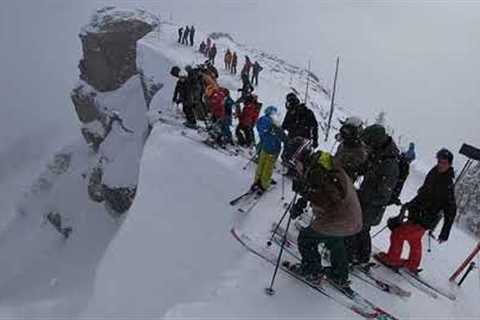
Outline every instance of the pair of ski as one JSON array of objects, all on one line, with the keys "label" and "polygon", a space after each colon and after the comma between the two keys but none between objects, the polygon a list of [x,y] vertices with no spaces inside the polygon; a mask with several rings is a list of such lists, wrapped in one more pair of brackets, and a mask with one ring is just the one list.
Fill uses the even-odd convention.
[{"label": "pair of ski", "polygon": [[257,194],[259,193],[255,190],[250,190],[245,193],[232,200],[229,202],[231,206],[236,206],[238,205],[237,211],[244,214],[247,214],[253,210],[260,200],[262,198],[263,194]]},{"label": "pair of ski", "polygon": [[[320,284],[311,282],[304,277],[291,270],[288,266],[289,262],[284,262],[278,267],[283,271],[290,276],[300,281],[317,292],[346,308],[367,319],[380,319],[384,320],[397,318],[363,297],[355,291],[337,286],[334,282],[324,281]],[[253,240],[244,234],[240,235],[235,228],[231,228],[231,235],[244,246],[249,252],[274,265],[276,265],[277,259],[276,252],[255,244]]]},{"label": "pair of ski", "polygon": [[[411,296],[411,292],[400,287],[392,282],[382,278],[374,274],[368,270],[359,266],[353,266],[350,274],[357,279],[375,288],[387,293],[403,298],[407,298]],[[290,239],[289,244],[284,249],[287,253],[299,261],[302,259],[296,249],[296,242],[292,242]],[[281,245],[283,235],[276,233],[273,238],[276,245]]]},{"label": "pair of ski", "polygon": [[381,266],[399,275],[414,287],[428,295],[433,298],[438,299],[439,295],[444,297],[452,301],[456,301],[456,296],[452,293],[431,283],[419,275],[402,268],[395,268],[390,266],[386,264],[377,257],[377,253],[373,255],[375,260],[379,262],[376,266],[378,267]]},{"label": "pair of ski", "polygon": [[[206,138],[202,137],[199,139],[195,138],[190,135],[184,130],[181,131],[182,136],[183,136],[195,142],[198,142],[203,144],[227,156],[237,156],[238,154],[236,150],[231,150],[225,147],[223,147],[217,144],[209,138]],[[199,135],[201,135],[201,132],[199,132]]]}]

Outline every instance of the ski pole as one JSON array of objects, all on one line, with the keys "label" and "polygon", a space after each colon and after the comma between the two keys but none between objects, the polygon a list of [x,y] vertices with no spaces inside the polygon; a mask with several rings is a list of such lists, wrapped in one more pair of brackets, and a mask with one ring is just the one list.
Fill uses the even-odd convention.
[{"label": "ski pole", "polygon": [[284,167],[282,164],[282,191],[281,200],[284,200],[285,198],[285,178],[284,171]]},{"label": "ski pole", "polygon": [[257,156],[258,154],[257,147],[254,154],[251,158],[250,158],[243,168],[243,170],[246,170],[248,167],[254,160]]},{"label": "ski pole", "polygon": [[[280,265],[281,259],[283,253],[287,238],[288,232],[288,230],[290,226],[291,220],[292,220],[290,215],[287,223],[286,230],[286,231],[282,240],[282,243],[280,249],[275,268],[270,285],[269,287],[265,288],[265,291],[267,295],[274,295],[275,293],[274,289],[273,288],[274,282]],[[297,196],[293,197],[296,198],[296,197]]]},{"label": "ski pole", "polygon": [[296,193],[294,197],[292,200],[287,206],[286,210],[285,211],[272,232],[272,234],[267,242],[267,246],[271,246],[272,245],[272,241],[280,226],[284,219],[295,202],[297,197],[297,195]]},{"label": "ski pole", "polygon": [[468,268],[458,284],[459,288],[460,287],[468,275],[476,266],[475,262],[471,262]]},{"label": "ski pole", "polygon": [[428,247],[427,252],[430,253],[431,251],[431,238],[433,237],[431,229],[428,233]]},{"label": "ski pole", "polygon": [[387,229],[388,225],[385,225],[384,227],[377,232],[371,237],[373,239],[374,238]]}]

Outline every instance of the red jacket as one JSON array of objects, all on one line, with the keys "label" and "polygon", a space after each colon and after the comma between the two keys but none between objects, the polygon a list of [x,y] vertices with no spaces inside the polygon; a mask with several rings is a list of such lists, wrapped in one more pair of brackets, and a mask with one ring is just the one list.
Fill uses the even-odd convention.
[{"label": "red jacket", "polygon": [[239,117],[239,123],[243,126],[254,126],[258,118],[259,114],[259,108],[258,108],[256,103],[254,102],[250,102],[252,103],[247,103],[244,107]]},{"label": "red jacket", "polygon": [[224,105],[225,93],[221,90],[216,90],[211,96],[209,99],[209,105],[210,111],[215,118],[219,120],[224,118],[225,116],[225,109]]}]

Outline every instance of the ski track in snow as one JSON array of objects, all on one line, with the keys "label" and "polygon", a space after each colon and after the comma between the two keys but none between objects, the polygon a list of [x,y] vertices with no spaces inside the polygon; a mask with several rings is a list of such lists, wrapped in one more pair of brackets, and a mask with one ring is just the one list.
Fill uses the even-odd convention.
[{"label": "ski track in snow", "polygon": [[[0,314],[4,317],[78,317],[84,319],[107,317],[120,318],[205,318],[358,318],[353,313],[331,302],[299,282],[279,272],[275,287],[277,294],[271,298],[263,293],[273,273],[273,267],[248,253],[230,236],[229,230],[233,224],[240,230],[259,239],[267,239],[272,222],[277,221],[283,213],[283,204],[293,197],[287,180],[285,200],[281,200],[281,185],[266,195],[249,215],[241,215],[227,202],[245,191],[253,181],[254,166],[242,170],[247,160],[241,157],[230,157],[182,136],[178,127],[157,123],[145,146],[141,166],[137,198],[120,229],[106,214],[101,205],[87,204],[86,184],[79,178],[84,169],[80,162],[73,165],[77,174],[60,183],[59,197],[69,193],[76,196],[64,200],[64,207],[77,212],[70,214],[74,231],[71,238],[64,242],[49,225],[42,225],[40,216],[17,216],[1,236],[2,268]],[[412,291],[411,299],[402,300],[372,288],[354,279],[354,287],[366,297],[399,318],[479,318],[479,273],[474,271],[461,289],[450,287],[446,279],[474,245],[474,240],[455,227],[448,243],[440,245],[432,241],[432,253],[424,253],[424,276],[457,294],[457,301],[451,302],[442,298],[435,300],[416,290],[401,279],[385,271],[385,277]],[[162,24],[160,33],[154,32],[139,42],[138,62],[146,74],[163,82],[164,87],[153,99],[151,109],[162,110],[164,115],[173,119],[176,112],[171,103],[174,81],[169,74],[170,66],[204,62],[204,57],[190,48],[176,44],[177,26]],[[240,71],[245,53],[264,66],[257,92],[264,106],[275,104],[283,113],[284,98],[291,85],[302,93],[306,79],[299,70],[282,64],[280,60],[231,42],[225,38],[216,41],[218,47],[217,66],[220,73],[219,83],[234,92],[240,87],[239,76],[227,75],[223,69],[223,54],[226,46],[237,51]],[[402,200],[409,200],[423,180],[424,172],[414,167],[405,187]],[[318,107],[315,111],[321,119],[329,100],[323,93],[311,90],[311,99]],[[388,244],[389,231],[385,231],[374,240],[376,247],[385,248]],[[77,146],[78,159],[85,159],[85,150]],[[397,213],[398,208],[390,207],[384,219]],[[330,150],[333,144],[331,140],[320,147]],[[197,30],[197,43],[206,36]],[[342,118],[346,115],[340,110],[333,119]]]}]

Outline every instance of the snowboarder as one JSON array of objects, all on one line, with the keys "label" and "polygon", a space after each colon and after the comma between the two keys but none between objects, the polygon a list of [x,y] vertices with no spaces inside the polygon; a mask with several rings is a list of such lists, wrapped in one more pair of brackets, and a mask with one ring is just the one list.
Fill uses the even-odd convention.
[{"label": "snowboarder", "polygon": [[236,74],[237,72],[237,68],[238,60],[236,52],[233,52],[232,57],[231,68],[231,72],[232,74]]},{"label": "snowboarder", "polygon": [[272,176],[274,167],[282,147],[282,141],[286,138],[277,120],[278,110],[275,106],[269,106],[264,110],[264,115],[257,121],[256,128],[260,138],[259,149],[259,154],[254,183],[251,189],[257,191],[258,194],[263,194],[270,186],[273,181]]},{"label": "snowboarder", "polygon": [[228,48],[227,50],[224,57],[225,69],[230,72],[231,72],[232,56],[232,54],[230,50]]},{"label": "snowboarder", "polygon": [[414,161],[416,157],[415,150],[415,146],[413,142],[410,142],[408,150],[402,153],[399,158],[399,178],[397,183],[392,193],[392,196],[390,200],[390,204],[401,205],[400,195],[406,180],[408,177],[410,170],[410,164]]},{"label": "snowboarder", "polygon": [[358,194],[362,209],[363,215],[363,228],[359,233],[348,239],[347,244],[349,251],[349,258],[352,263],[362,265],[369,264],[371,253],[371,240],[370,231],[371,227],[380,224],[389,201],[394,187],[398,178],[398,160],[399,152],[397,147],[393,140],[386,132],[385,128],[377,123],[366,128],[361,134],[361,138],[369,149],[369,152],[367,160],[362,171],[363,180],[359,189]]},{"label": "snowboarder", "polygon": [[215,59],[217,52],[216,45],[214,44],[213,43],[208,53],[209,62],[213,65],[215,64]]},{"label": "snowboarder", "polygon": [[[294,159],[289,160],[294,163],[297,173],[292,186],[293,190],[301,196],[290,210],[291,219],[295,219],[302,215],[310,202],[314,218],[311,224],[299,232],[297,243],[302,258],[301,264],[294,266],[294,270],[311,281],[320,280],[322,275],[324,275],[341,287],[349,287],[348,277],[349,273],[344,239],[359,232],[362,227],[362,217],[360,204],[352,182],[344,170],[329,153],[321,151],[313,152],[310,142],[302,138],[296,138],[288,143],[300,145],[295,153]],[[331,267],[322,267],[322,258],[318,250],[319,243],[323,243],[330,252]]]},{"label": "snowboarder", "polygon": [[[433,230],[443,210],[444,216],[444,221],[442,229],[438,238],[439,244],[447,241],[455,218],[457,209],[454,188],[454,171],[452,165],[453,159],[453,155],[448,149],[442,149],[436,154],[437,161],[437,165],[431,169],[427,175],[423,184],[419,189],[416,196],[409,202],[402,206],[401,212],[399,216],[389,219],[388,224],[392,231],[390,239],[390,245],[388,253],[379,253],[376,258],[384,263],[393,267],[404,267],[413,273],[417,273],[421,261],[422,253],[422,238],[427,230]],[[409,243],[410,251],[408,259],[402,261],[401,257],[404,241]],[[408,210],[408,220],[404,222],[404,215]]]},{"label": "snowboarder", "polygon": [[178,30],[178,43],[182,43],[183,35],[183,27],[180,27]]},{"label": "snowboarder", "polygon": [[193,48],[194,44],[195,30],[195,29],[193,25],[192,25],[190,29],[189,40],[190,38],[190,46],[192,46]]},{"label": "snowboarder", "polygon": [[312,141],[313,148],[318,148],[318,124],[314,114],[305,104],[301,103],[297,96],[293,93],[289,93],[286,97],[286,106],[287,112],[281,127],[288,132],[288,138],[292,139],[296,137],[301,137]]},{"label": "snowboarder", "polygon": [[239,112],[237,112],[239,119],[239,123],[236,129],[236,135],[238,143],[241,146],[249,148],[253,146],[255,142],[253,128],[257,120],[262,105],[257,99],[256,95],[249,95],[245,100],[243,109]]},{"label": "snowboarder", "polygon": [[184,30],[182,41],[182,44],[187,45],[188,45],[188,39],[190,32],[190,30],[188,26],[186,26]]},{"label": "snowboarder", "polygon": [[340,142],[335,154],[334,157],[343,168],[349,176],[353,183],[356,181],[360,173],[367,158],[367,151],[366,147],[360,138],[360,136],[362,129],[362,121],[355,117],[350,117],[341,123],[342,125],[338,133],[335,138]]},{"label": "snowboarder", "polygon": [[259,61],[255,61],[252,68],[252,76],[251,81],[252,85],[254,85],[258,86],[258,78],[259,74],[263,69],[259,63],[257,62]]},{"label": "snowboarder", "polygon": [[247,79],[250,79],[250,71],[252,67],[252,64],[250,58],[247,56],[245,56],[245,63],[241,71],[241,76],[242,76],[246,75]]}]

